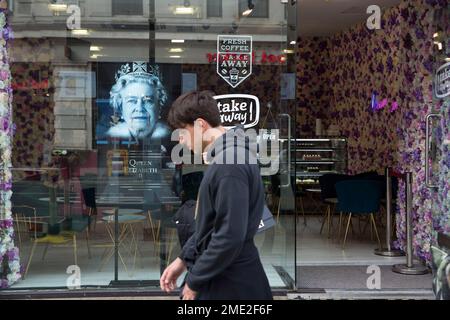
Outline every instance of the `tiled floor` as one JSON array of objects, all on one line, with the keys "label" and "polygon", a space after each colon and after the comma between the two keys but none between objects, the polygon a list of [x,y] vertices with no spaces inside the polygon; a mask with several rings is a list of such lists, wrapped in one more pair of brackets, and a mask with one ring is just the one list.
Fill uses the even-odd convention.
[{"label": "tiled floor", "polygon": [[[295,245],[295,224],[292,216],[281,216],[279,222],[276,227],[257,235],[256,240],[266,272],[273,287],[281,287],[286,286],[275,267],[282,267],[293,280],[295,267],[295,249],[297,250],[297,265],[352,264],[363,265],[368,264],[387,265],[397,263],[403,263],[406,258],[387,258],[374,255],[372,250],[376,247],[376,243],[369,240],[360,240],[350,237],[346,249],[342,250],[340,243],[335,239],[328,239],[326,234],[319,234],[321,222],[319,216],[309,216],[306,227],[300,220],[297,226],[297,249]],[[38,245],[27,278],[20,281],[12,288],[37,287],[65,287],[72,284],[70,274],[66,273],[67,267],[73,264],[73,249],[69,247],[49,247],[46,259],[42,260],[44,245]],[[92,237],[91,244],[92,258],[88,260],[86,243],[83,237],[79,237],[78,244],[78,265],[80,269],[82,286],[107,286],[113,278],[113,258],[108,262],[102,271],[98,271],[104,248],[94,246],[99,243],[110,243],[101,225],[98,225],[96,232]],[[119,279],[124,280],[159,280],[159,258],[152,241],[143,241],[143,229],[137,229],[138,244],[143,258],[138,261],[134,274],[127,274],[119,260]],[[24,241],[22,248],[23,261],[26,261],[30,250],[30,242]],[[134,260],[124,253],[125,262],[129,268]],[[173,257],[178,252],[179,248],[175,246]]]}]

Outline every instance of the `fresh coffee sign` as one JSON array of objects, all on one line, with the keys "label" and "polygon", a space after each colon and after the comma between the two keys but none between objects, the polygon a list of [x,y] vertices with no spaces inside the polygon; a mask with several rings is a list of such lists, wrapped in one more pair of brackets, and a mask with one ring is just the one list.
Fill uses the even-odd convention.
[{"label": "fresh coffee sign", "polygon": [[450,95],[450,62],[443,65],[437,70],[435,78],[435,93],[437,98],[443,98]]},{"label": "fresh coffee sign", "polygon": [[260,109],[260,105],[259,100],[256,96],[244,94],[229,94],[227,95],[223,95],[215,96],[220,113],[221,121],[224,127],[228,128],[232,128],[239,124],[244,126],[245,129],[253,127],[257,125],[259,121]]},{"label": "fresh coffee sign", "polygon": [[234,88],[236,87],[252,74],[252,36],[246,36],[224,35],[218,35],[217,48],[217,73],[229,84]]}]

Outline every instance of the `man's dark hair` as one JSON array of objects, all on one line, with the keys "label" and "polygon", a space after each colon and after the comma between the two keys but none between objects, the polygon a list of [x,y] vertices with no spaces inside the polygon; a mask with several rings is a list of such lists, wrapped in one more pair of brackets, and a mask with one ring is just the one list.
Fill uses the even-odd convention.
[{"label": "man's dark hair", "polygon": [[216,127],[221,124],[220,115],[216,100],[214,98],[214,93],[210,91],[191,91],[180,96],[174,101],[169,111],[167,120],[170,126],[174,129],[183,128],[187,125],[193,125],[196,119],[201,118],[208,122],[212,127]]}]

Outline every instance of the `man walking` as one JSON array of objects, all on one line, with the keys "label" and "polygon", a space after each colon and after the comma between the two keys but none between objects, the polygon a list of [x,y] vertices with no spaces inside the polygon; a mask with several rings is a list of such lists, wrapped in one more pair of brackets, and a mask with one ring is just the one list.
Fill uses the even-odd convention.
[{"label": "man walking", "polygon": [[183,300],[238,299],[273,299],[269,283],[260,260],[259,254],[253,240],[261,220],[264,204],[264,190],[255,154],[250,148],[242,127],[228,130],[221,126],[220,115],[213,93],[208,91],[186,93],[179,97],[173,104],[168,116],[168,122],[175,129],[181,129],[178,140],[196,153],[202,153],[205,161],[209,166],[200,185],[196,211],[196,231],[184,246],[178,258],[167,267],[160,279],[161,288],[168,293],[175,289],[177,280],[184,271],[188,271],[182,293]]}]

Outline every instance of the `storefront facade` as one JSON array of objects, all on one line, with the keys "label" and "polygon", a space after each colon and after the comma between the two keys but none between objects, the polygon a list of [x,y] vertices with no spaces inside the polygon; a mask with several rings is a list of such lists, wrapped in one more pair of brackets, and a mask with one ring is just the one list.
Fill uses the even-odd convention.
[{"label": "storefront facade", "polygon": [[[320,284],[308,284],[311,268],[333,265],[391,265],[405,258],[375,258],[370,240],[358,249],[342,249],[336,233],[323,234],[321,199],[314,194],[322,173],[355,174],[373,171],[382,174],[387,166],[399,173],[413,172],[414,254],[423,264],[432,265],[432,246],[437,244],[437,233],[449,234],[448,177],[448,101],[446,76],[449,53],[448,34],[448,4],[444,1],[393,1],[380,8],[379,25],[376,8],[370,11],[369,4],[356,8],[357,19],[336,4],[300,4],[295,1],[271,0],[262,1],[196,0],[187,1],[132,0],[71,1],[2,1],[3,54],[1,100],[2,133],[1,227],[2,287],[11,290],[98,287],[144,287],[157,291],[161,273],[180,251],[175,214],[184,201],[196,199],[199,182],[207,166],[177,151],[177,139],[166,123],[167,111],[178,96],[193,89],[214,91],[224,124],[230,128],[239,123],[257,135],[261,152],[261,174],[267,190],[266,200],[276,218],[277,226],[257,235],[255,240],[273,290],[323,289]],[[400,178],[394,211],[395,247],[406,251],[405,182]],[[430,160],[426,151],[429,113],[441,116],[432,131],[435,156]],[[331,26],[318,22],[310,25],[307,16],[334,15],[342,14]],[[427,176],[425,163],[433,164]]]}]

